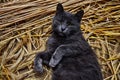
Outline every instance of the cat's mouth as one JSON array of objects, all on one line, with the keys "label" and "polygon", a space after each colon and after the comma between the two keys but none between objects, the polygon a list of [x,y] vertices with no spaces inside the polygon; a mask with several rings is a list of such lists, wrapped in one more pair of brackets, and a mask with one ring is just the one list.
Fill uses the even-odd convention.
[{"label": "cat's mouth", "polygon": [[59,35],[62,36],[66,36],[64,33],[60,32]]},{"label": "cat's mouth", "polygon": [[59,32],[59,35],[62,36],[66,36],[70,33],[69,32],[67,28],[66,29]]}]

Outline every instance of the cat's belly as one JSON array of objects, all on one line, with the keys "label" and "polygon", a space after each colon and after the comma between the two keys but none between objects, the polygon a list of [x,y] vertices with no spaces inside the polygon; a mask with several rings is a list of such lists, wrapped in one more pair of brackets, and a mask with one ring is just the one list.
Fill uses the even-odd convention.
[{"label": "cat's belly", "polygon": [[99,72],[94,66],[93,68],[92,62],[90,63],[85,63],[87,62],[82,60],[84,59],[76,58],[67,58],[69,59],[64,59],[64,61],[61,61],[59,65],[53,70],[53,80],[101,80],[97,78],[98,79],[94,79],[100,75],[98,74]]},{"label": "cat's belly", "polygon": [[[54,72],[58,72],[64,71],[69,72],[67,71],[72,72],[76,72],[76,73],[80,72],[83,66],[81,66],[86,64],[80,60],[81,59],[73,58],[66,58],[68,59],[63,59],[57,66],[54,70]],[[86,65],[86,66],[87,66],[88,65]],[[62,72],[62,73],[63,73],[64,72]]]}]

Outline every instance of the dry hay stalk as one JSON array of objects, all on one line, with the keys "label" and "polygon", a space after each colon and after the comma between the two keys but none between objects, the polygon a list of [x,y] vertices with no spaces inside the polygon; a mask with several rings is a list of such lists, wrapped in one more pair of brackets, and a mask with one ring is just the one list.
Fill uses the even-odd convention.
[{"label": "dry hay stalk", "polygon": [[83,18],[81,27],[83,31],[83,33],[86,39],[90,44],[95,51],[98,57],[102,70],[104,77],[105,80],[119,80],[120,78],[120,62],[119,64],[120,56],[120,1],[118,0],[83,0],[85,1],[79,0],[64,0],[60,1],[54,0],[44,0],[46,1],[40,0],[20,0],[11,2],[4,3],[0,3],[0,63],[1,61],[0,71],[1,79],[6,80],[17,80],[24,79],[28,80],[30,79],[35,80],[39,78],[41,80],[50,80],[50,77],[51,71],[44,67],[47,72],[42,75],[43,76],[37,78],[33,70],[33,63],[34,57],[37,52],[42,51],[45,49],[45,44],[48,37],[51,33],[51,24],[52,18],[55,12],[56,4],[59,2],[63,3],[64,6],[66,10],[71,12],[74,13],[81,9],[84,9],[85,13],[84,17]]}]

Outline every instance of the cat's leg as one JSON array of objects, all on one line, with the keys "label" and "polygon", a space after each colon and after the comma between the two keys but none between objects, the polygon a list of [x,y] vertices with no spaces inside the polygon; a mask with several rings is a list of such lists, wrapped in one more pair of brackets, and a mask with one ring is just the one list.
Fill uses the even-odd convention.
[{"label": "cat's leg", "polygon": [[[70,44],[64,45],[62,45],[57,48],[53,54],[50,60],[49,64],[51,67],[55,67],[58,63],[59,65],[59,63],[62,59],[64,57],[71,57],[79,55],[83,55],[87,53],[89,52],[87,51],[91,51],[87,49],[90,49],[89,46],[83,45],[84,44],[79,42],[75,42]],[[83,54],[83,52],[84,52],[84,53]]]},{"label": "cat's leg", "polygon": [[57,44],[56,40],[52,37],[49,37],[49,38],[46,45],[47,46],[45,51],[38,53],[35,58],[34,63],[34,67],[37,72],[43,72],[43,69],[42,64],[44,64],[48,66],[49,66],[49,62],[52,55],[56,49],[58,44]]},{"label": "cat's leg", "polygon": [[59,64],[59,63],[62,59],[65,54],[71,51],[70,49],[69,51],[65,48],[69,46],[63,45],[62,45],[58,47],[53,54],[50,60],[49,65],[49,66],[54,67],[58,64]]},{"label": "cat's leg", "polygon": [[52,54],[48,52],[41,52],[39,53],[35,56],[34,65],[35,72],[36,71],[40,73],[44,72],[43,71],[43,66],[42,65],[44,64],[48,66],[49,66],[49,62]]},{"label": "cat's leg", "polygon": [[54,67],[61,61],[64,54],[65,53],[61,51],[63,51],[59,46],[55,51],[50,60],[49,65],[49,66]]}]

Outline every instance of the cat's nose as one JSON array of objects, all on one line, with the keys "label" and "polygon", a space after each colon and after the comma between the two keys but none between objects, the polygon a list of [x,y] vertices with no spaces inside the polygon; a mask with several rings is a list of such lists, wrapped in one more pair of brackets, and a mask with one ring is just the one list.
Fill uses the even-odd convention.
[{"label": "cat's nose", "polygon": [[64,31],[65,29],[65,27],[61,27],[61,30]]}]

